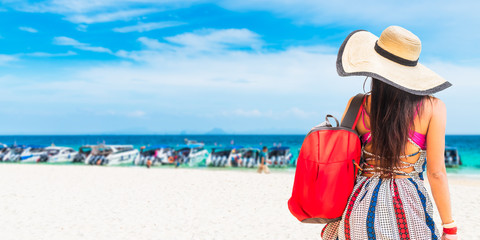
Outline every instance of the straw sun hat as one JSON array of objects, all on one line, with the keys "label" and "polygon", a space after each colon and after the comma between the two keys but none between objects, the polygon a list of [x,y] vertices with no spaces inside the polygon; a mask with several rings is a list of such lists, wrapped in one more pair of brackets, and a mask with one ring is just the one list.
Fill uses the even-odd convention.
[{"label": "straw sun hat", "polygon": [[339,51],[336,65],[339,76],[365,76],[375,78],[402,90],[417,95],[428,95],[438,92],[451,86],[451,84],[433,71],[418,62],[419,57],[421,50],[421,43],[419,38],[408,30],[398,26],[390,26],[383,31],[380,38],[369,32],[362,30],[352,32],[344,41]]}]

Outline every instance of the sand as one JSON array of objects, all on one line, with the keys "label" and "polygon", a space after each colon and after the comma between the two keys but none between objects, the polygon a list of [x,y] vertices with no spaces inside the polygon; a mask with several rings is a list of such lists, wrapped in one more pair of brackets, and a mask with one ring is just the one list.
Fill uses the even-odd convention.
[{"label": "sand", "polygon": [[[323,225],[305,224],[299,223],[290,213],[287,208],[287,201],[290,195],[294,175],[293,171],[274,171],[269,175],[261,175],[249,170],[227,170],[158,168],[150,169],[135,167],[102,167],[92,166],[0,164],[0,185],[2,190],[0,194],[0,239],[211,239],[320,239],[320,232]],[[480,230],[476,227],[480,221],[480,178],[474,177],[450,176],[454,216],[459,225],[459,232],[462,239],[480,239]],[[438,212],[434,219],[439,222]]]}]

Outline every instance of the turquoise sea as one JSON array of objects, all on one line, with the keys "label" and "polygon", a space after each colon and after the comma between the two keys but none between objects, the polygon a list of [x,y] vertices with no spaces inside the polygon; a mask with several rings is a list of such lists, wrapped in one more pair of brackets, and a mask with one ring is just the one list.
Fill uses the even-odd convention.
[{"label": "turquoise sea", "polygon": [[[82,145],[103,143],[110,144],[131,144],[138,148],[149,145],[164,144],[175,146],[184,143],[184,139],[195,140],[199,142],[203,142],[208,149],[218,146],[227,146],[231,144],[239,145],[247,147],[269,146],[289,146],[292,150],[293,156],[297,157],[300,148],[305,135],[56,135],[52,136],[46,135],[36,135],[32,136],[22,135],[20,136],[0,136],[0,143],[9,144],[28,144],[43,145],[47,146],[53,144],[60,146],[68,146],[77,149]],[[455,147],[459,150],[463,164],[463,166],[457,169],[449,169],[448,171],[452,173],[471,174],[476,174],[480,175],[480,135],[446,135],[446,146]]]}]

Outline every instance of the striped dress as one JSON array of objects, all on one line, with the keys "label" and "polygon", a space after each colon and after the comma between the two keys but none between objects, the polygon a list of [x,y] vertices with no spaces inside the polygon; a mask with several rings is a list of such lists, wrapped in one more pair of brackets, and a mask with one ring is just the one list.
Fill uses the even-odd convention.
[{"label": "striped dress", "polygon": [[[341,220],[327,224],[322,231],[322,238],[325,240],[337,240],[351,239],[355,240],[378,239],[383,239],[388,240],[395,239],[414,239],[418,240],[435,239],[440,239],[440,235],[433,221],[433,206],[423,182],[423,173],[426,162],[426,150],[421,148],[410,139],[410,141],[420,149],[416,154],[420,154],[419,158],[416,163],[404,163],[406,167],[412,167],[416,170],[410,173],[403,173],[400,168],[392,171],[396,173],[409,176],[409,178],[380,178],[379,174],[375,174],[371,177],[359,176]],[[367,166],[364,165],[364,170],[370,171],[376,167],[367,164]],[[368,155],[371,154],[364,150],[364,154]]]}]

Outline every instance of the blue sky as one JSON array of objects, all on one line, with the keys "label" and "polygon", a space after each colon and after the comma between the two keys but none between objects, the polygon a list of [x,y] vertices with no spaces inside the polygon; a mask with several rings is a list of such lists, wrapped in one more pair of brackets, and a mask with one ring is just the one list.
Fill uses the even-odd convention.
[{"label": "blue sky", "polygon": [[377,35],[389,25],[400,25],[419,35],[423,45],[420,61],[453,83],[452,87],[436,95],[446,103],[448,112],[447,134],[480,134],[480,128],[476,127],[480,114],[476,109],[480,102],[476,96],[480,89],[480,51],[478,47],[480,18],[476,11],[480,4],[474,1],[426,1],[418,3],[323,1],[266,0],[222,1],[195,1],[191,0],[141,1],[117,0],[91,1],[60,0],[38,1],[0,0],[0,100],[0,134],[73,134],[128,133],[150,134],[204,133],[214,128],[220,128],[229,133],[271,133],[304,134],[328,113],[340,116],[349,97],[362,90],[363,78],[338,78],[335,68],[336,53],[344,38],[353,30],[366,29]]}]

